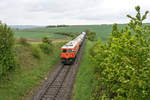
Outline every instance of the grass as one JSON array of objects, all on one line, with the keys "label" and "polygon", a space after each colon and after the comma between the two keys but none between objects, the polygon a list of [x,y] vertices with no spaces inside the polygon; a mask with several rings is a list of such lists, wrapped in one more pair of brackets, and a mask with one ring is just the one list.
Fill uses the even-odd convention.
[{"label": "grass", "polygon": [[94,84],[95,84],[93,78],[92,73],[93,75],[93,69],[90,63],[89,58],[89,50],[93,45],[95,43],[88,41],[87,41],[83,51],[83,54],[80,67],[78,72],[76,81],[75,85],[74,92],[73,100],[89,100],[91,95]]},{"label": "grass", "polygon": [[[21,66],[17,68],[16,71],[9,73],[7,77],[4,77],[4,78],[0,80],[0,100],[28,100],[31,94],[32,96],[34,89],[34,88],[40,84],[43,80],[45,76],[46,77],[50,71],[50,70],[55,64],[59,62],[59,53],[60,51],[56,45],[54,52],[50,55],[46,55],[42,54],[40,59],[33,57],[31,48],[23,46],[17,45],[16,49],[17,53],[17,58],[19,61],[20,65]],[[28,96],[27,97],[27,98],[24,97]],[[29,96],[27,95],[30,94]]]}]

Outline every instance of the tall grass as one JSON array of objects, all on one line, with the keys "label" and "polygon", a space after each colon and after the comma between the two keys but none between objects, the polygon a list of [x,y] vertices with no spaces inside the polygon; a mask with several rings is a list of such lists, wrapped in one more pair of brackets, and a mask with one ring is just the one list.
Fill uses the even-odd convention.
[{"label": "tall grass", "polygon": [[73,100],[89,100],[92,92],[92,90],[94,86],[94,84],[97,84],[93,82],[96,82],[92,80],[94,80],[92,75],[93,73],[93,69],[90,63],[89,58],[89,50],[93,45],[95,43],[88,41],[87,41],[85,46],[84,49],[82,58],[80,67],[78,72],[77,77],[75,84],[74,93]]}]

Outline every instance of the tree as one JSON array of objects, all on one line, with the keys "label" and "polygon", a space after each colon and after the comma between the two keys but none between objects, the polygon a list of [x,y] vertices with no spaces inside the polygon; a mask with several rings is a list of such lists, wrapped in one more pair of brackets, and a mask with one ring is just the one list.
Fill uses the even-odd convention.
[{"label": "tree", "polygon": [[42,44],[39,45],[41,49],[45,54],[49,54],[53,52],[52,49],[53,51],[52,47],[53,48],[52,40],[51,40],[47,37],[43,37],[42,40]]},{"label": "tree", "polygon": [[131,20],[129,24],[124,28],[120,30],[117,26],[117,24],[113,25],[112,35],[110,39],[105,43],[98,42],[91,50],[91,60],[93,64],[95,71],[95,75],[99,83],[94,94],[93,99],[94,100],[111,100],[109,99],[118,100],[149,100],[150,92],[150,73],[150,41],[150,30],[149,26],[142,23],[145,18],[146,20],[146,17],[148,13],[148,11],[147,10],[143,16],[142,16],[140,12],[140,7],[136,5],[135,9],[137,13],[135,17],[130,16],[132,15],[127,15],[127,17]]},{"label": "tree", "polygon": [[85,30],[85,31],[87,35],[87,39],[91,40],[89,41],[94,41],[96,36],[96,32],[91,31],[89,30]]},{"label": "tree", "polygon": [[0,76],[4,74],[8,71],[14,69],[15,69],[15,68],[17,65],[15,56],[14,51],[14,34],[11,28],[10,29],[7,25],[0,22]]}]

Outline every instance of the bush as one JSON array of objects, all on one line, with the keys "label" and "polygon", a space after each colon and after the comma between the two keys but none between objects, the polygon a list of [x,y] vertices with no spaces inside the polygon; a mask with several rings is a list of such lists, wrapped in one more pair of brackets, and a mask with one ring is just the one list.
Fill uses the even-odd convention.
[{"label": "bush", "polygon": [[87,30],[85,31],[87,35],[87,39],[91,40],[89,41],[94,41],[96,36],[96,32],[90,31],[91,30]]},{"label": "bush", "polygon": [[55,34],[59,34],[68,36],[74,38],[78,36],[79,34],[79,33],[67,32],[55,32]]},{"label": "bush", "polygon": [[42,40],[42,42],[47,44],[52,45],[52,40],[47,37],[43,37]]},{"label": "bush", "polygon": [[22,37],[19,39],[19,44],[23,45],[24,46],[29,46],[30,44],[26,41],[28,40]]},{"label": "bush", "polygon": [[42,58],[41,57],[41,50],[37,47],[33,46],[32,49],[32,53],[33,57],[37,58],[38,59]]},{"label": "bush", "polygon": [[18,65],[17,64],[14,52],[14,34],[11,28],[9,28],[6,24],[2,24],[0,21],[0,76],[4,74],[8,71],[14,69],[16,69],[14,68]]},{"label": "bush", "polygon": [[48,37],[44,37],[43,39],[42,37],[42,44],[39,45],[40,49],[46,54],[49,54],[54,51],[53,50],[52,48],[53,48],[52,42],[53,41],[48,38]]},{"label": "bush", "polygon": [[41,44],[39,44],[40,49],[44,52],[42,53],[49,54],[52,52],[52,48],[49,44],[43,43]]},{"label": "bush", "polygon": [[91,60],[93,64],[95,71],[95,76],[99,82],[95,92],[94,93],[92,98],[95,100],[102,100],[100,99],[107,100],[105,99],[111,100],[109,99],[118,100],[149,100],[150,94],[150,45],[150,41],[149,35],[150,37],[150,31],[149,26],[143,26],[142,22],[145,18],[146,20],[146,14],[147,16],[148,12],[147,10],[143,16],[141,16],[140,12],[140,8],[138,5],[136,8],[137,13],[136,17],[132,17],[129,15],[127,15],[131,20],[127,27],[126,27],[121,30],[118,29],[117,24],[113,25],[112,37],[105,43],[104,44],[99,41],[91,50]]}]

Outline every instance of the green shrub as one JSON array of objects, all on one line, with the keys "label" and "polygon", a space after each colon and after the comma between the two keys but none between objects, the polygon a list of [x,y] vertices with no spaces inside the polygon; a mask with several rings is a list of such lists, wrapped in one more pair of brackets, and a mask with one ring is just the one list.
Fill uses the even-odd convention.
[{"label": "green shrub", "polygon": [[78,32],[74,33],[75,32],[55,32],[55,34],[59,34],[68,36],[74,38],[78,36],[80,34]]},{"label": "green shrub", "polygon": [[23,45],[24,46],[29,46],[30,44],[26,41],[28,40],[22,37],[19,39],[19,44]]},{"label": "green shrub", "polygon": [[53,52],[53,47],[52,40],[47,37],[43,37],[42,40],[42,44],[39,44],[40,49],[46,54],[51,54],[49,53]]},{"label": "green shrub", "polygon": [[91,30],[87,30],[85,31],[87,35],[87,39],[91,41],[94,41],[96,36],[96,32],[90,31]]},{"label": "green shrub", "polygon": [[52,40],[47,37],[43,37],[42,40],[42,42],[48,44],[48,45],[52,45]]},{"label": "green shrub", "polygon": [[8,71],[14,69],[15,69],[15,68],[17,65],[16,59],[14,55],[15,55],[14,52],[14,34],[11,28],[9,28],[6,24],[2,24],[0,21],[0,76],[4,74]]},{"label": "green shrub", "polygon": [[146,14],[147,16],[148,12],[147,10],[143,16],[141,16],[140,12],[140,8],[138,5],[136,8],[137,13],[136,17],[132,17],[129,15],[126,16],[129,17],[131,21],[126,27],[121,30],[118,29],[117,24],[113,25],[112,37],[105,43],[101,43],[100,40],[91,50],[91,60],[93,64],[95,71],[95,76],[99,82],[99,83],[93,94],[92,100],[96,100],[111,100],[109,99],[118,100],[149,100],[150,94],[150,44],[149,38],[150,34],[150,31],[149,26],[144,26],[142,23],[143,20],[146,19]]},{"label": "green shrub", "polygon": [[41,44],[39,44],[39,46],[43,53],[48,54],[50,54],[52,52],[52,48],[49,44],[43,43]]},{"label": "green shrub", "polygon": [[38,59],[42,58],[41,57],[41,51],[38,47],[32,46],[32,53],[33,57],[37,58]]}]

